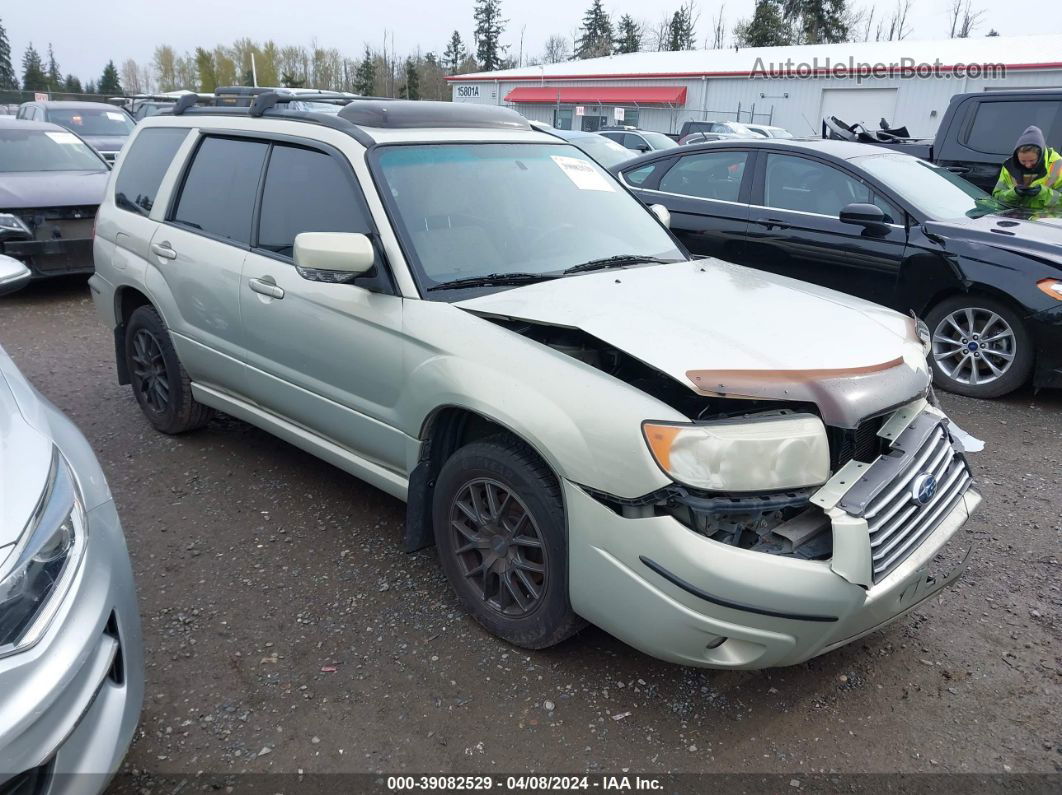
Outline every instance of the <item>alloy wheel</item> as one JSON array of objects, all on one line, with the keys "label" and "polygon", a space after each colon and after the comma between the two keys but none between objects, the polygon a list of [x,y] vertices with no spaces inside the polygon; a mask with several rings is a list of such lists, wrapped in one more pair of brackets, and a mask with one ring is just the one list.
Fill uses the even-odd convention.
[{"label": "alloy wheel", "polygon": [[1012,366],[1016,353],[1016,338],[1013,328],[998,314],[988,309],[967,306],[945,316],[934,330],[932,341],[934,359],[939,369],[949,378],[959,383],[974,386],[988,384],[1001,378]]},{"label": "alloy wheel", "polygon": [[458,490],[451,503],[448,520],[452,547],[461,575],[470,581],[477,596],[490,608],[508,618],[523,618],[534,612],[542,602],[547,582],[547,561],[545,547],[537,522],[518,495],[499,481],[487,478],[478,478],[468,482]]},{"label": "alloy wheel", "polygon": [[166,411],[170,400],[170,385],[161,346],[156,336],[147,329],[141,328],[136,331],[132,343],[132,372],[134,387],[144,403],[153,411],[160,414]]}]

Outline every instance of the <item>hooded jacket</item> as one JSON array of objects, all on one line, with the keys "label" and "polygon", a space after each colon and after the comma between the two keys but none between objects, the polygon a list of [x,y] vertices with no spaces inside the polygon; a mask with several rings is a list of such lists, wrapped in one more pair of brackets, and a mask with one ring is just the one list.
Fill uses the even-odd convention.
[{"label": "hooded jacket", "polygon": [[[1037,126],[1028,126],[1016,142],[1013,154],[1004,162],[992,196],[1005,204],[1016,207],[1039,209],[1062,207],[1062,155],[1047,147],[1042,131]],[[1036,164],[1030,169],[1023,168],[1017,155],[1019,149],[1029,144],[1040,149],[1040,156]],[[1028,188],[1040,187],[1035,195],[1023,195],[1017,191],[1027,176],[1031,177]]]}]

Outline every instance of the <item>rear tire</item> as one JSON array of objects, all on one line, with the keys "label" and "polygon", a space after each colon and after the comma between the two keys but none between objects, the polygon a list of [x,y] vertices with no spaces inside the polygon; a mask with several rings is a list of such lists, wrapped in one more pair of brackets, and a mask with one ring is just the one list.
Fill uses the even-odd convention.
[{"label": "rear tire", "polygon": [[1029,380],[1035,359],[1032,343],[1020,317],[1010,306],[996,299],[977,295],[963,295],[946,299],[931,309],[925,319],[932,338],[931,364],[936,385],[950,392],[976,398],[996,398],[1018,389]]},{"label": "rear tire", "polygon": [[539,649],[557,644],[576,633],[585,623],[571,609],[568,590],[567,541],[565,514],[556,477],[525,444],[505,435],[471,443],[457,451],[446,461],[436,481],[433,498],[433,519],[436,544],[441,566],[465,609],[488,631],[522,648]]},{"label": "rear tire", "polygon": [[192,396],[190,377],[179,361],[166,326],[156,310],[150,306],[141,306],[132,313],[126,324],[125,343],[126,364],[135,396],[142,411],[155,429],[166,434],[179,434],[199,428],[207,424],[214,414],[214,410],[195,401]]}]

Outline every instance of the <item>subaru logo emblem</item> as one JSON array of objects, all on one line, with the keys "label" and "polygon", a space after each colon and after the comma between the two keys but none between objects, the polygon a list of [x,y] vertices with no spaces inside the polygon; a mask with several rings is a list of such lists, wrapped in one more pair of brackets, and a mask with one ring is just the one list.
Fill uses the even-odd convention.
[{"label": "subaru logo emblem", "polygon": [[936,492],[938,483],[936,477],[930,473],[922,473],[915,478],[912,485],[911,497],[914,502],[920,505],[925,505],[931,501]]}]

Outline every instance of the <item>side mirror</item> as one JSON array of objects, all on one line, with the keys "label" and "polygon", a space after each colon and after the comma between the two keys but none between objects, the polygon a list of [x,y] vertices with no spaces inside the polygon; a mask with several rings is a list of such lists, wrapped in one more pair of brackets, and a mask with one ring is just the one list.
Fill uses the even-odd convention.
[{"label": "side mirror", "polygon": [[664,226],[670,228],[671,218],[669,210],[663,204],[653,204],[649,206],[650,210]]},{"label": "side mirror", "polygon": [[312,281],[346,281],[350,277],[366,273],[373,267],[375,256],[372,244],[368,236],[358,233],[324,232],[303,232],[294,237],[293,258],[300,275]]},{"label": "side mirror", "polygon": [[0,255],[0,295],[14,292],[25,286],[30,281],[31,271],[21,262],[8,256]]},{"label": "side mirror", "polygon": [[644,153],[651,151],[651,147],[647,144],[643,143],[635,146],[633,150]]},{"label": "side mirror", "polygon": [[861,225],[865,227],[883,225],[885,221],[885,213],[880,207],[867,203],[852,203],[842,209],[839,216],[840,222]]}]

